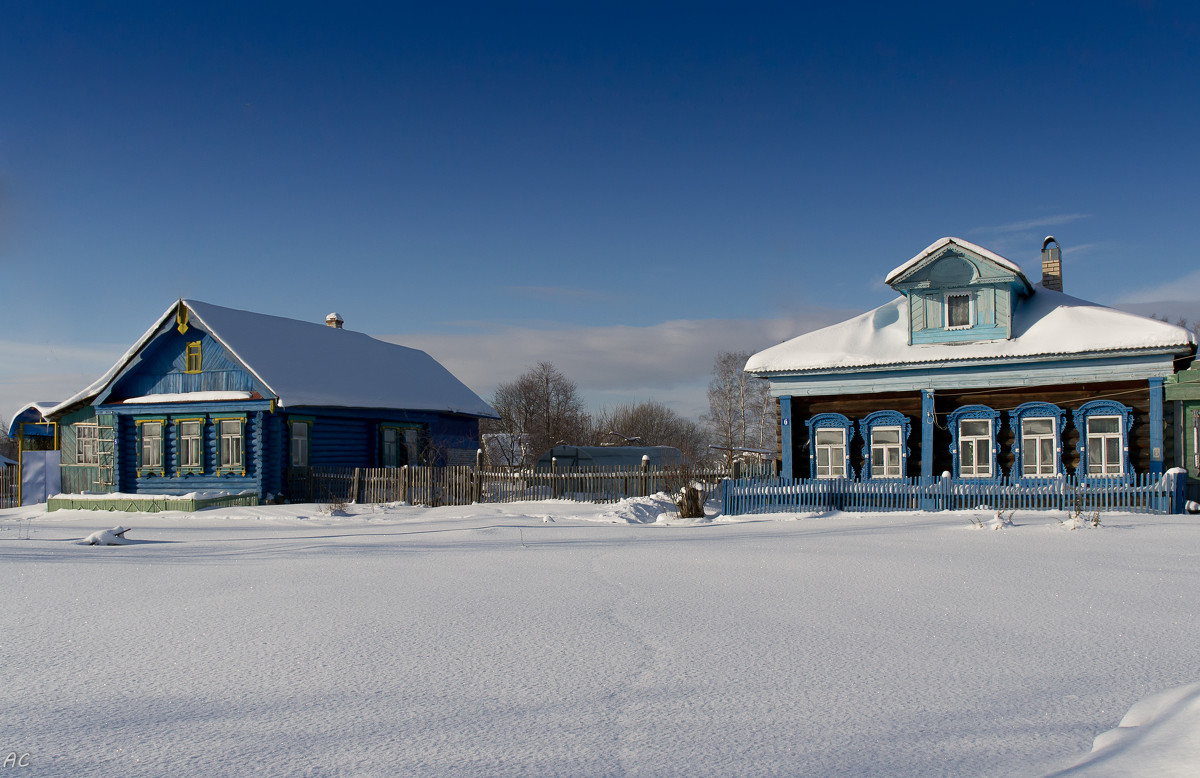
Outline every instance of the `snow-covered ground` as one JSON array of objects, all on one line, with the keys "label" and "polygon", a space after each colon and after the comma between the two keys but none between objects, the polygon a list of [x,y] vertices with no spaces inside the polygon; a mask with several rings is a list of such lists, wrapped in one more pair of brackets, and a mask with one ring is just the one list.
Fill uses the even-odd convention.
[{"label": "snow-covered ground", "polygon": [[[193,515],[0,510],[0,751],[26,759],[24,773],[41,776],[755,775],[878,776],[1194,775],[1200,760],[1200,517],[1103,514],[1100,526],[1070,529],[1051,514],[1019,513],[1002,530],[979,529],[993,514],[774,515],[699,522],[656,521],[666,502],[641,499],[610,507],[558,502],[442,508],[352,506],[348,516],[331,516],[315,505],[210,509]],[[126,545],[82,545],[89,534],[124,526]]]}]

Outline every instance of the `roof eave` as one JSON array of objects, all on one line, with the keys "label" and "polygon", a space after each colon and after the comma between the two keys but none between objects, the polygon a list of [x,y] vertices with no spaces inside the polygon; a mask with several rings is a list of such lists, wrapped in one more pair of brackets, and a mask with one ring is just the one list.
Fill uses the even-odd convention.
[{"label": "roof eave", "polygon": [[792,376],[807,376],[838,375],[850,372],[874,372],[940,369],[965,365],[986,366],[1019,363],[1041,363],[1066,359],[1107,359],[1131,356],[1176,355],[1190,353],[1194,344],[1174,345],[1131,349],[1097,350],[1082,352],[1066,352],[1005,356],[969,357],[949,360],[945,359],[912,362],[876,363],[823,367],[744,371],[756,377],[768,379]]}]

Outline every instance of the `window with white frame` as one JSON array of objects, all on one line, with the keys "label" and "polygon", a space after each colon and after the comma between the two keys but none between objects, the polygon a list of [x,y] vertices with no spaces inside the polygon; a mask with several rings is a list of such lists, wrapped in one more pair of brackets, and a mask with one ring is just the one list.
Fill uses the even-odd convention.
[{"label": "window with white frame", "polygon": [[1196,411],[1192,411],[1192,434],[1193,440],[1192,444],[1193,466],[1193,474],[1200,474],[1200,412]]},{"label": "window with white frame", "polygon": [[1058,440],[1056,419],[1046,417],[1044,418],[1027,418],[1021,420],[1021,435],[1022,475],[1026,477],[1051,476],[1057,475],[1057,450]]},{"label": "window with white frame", "polygon": [[945,295],[945,329],[952,329],[967,328],[972,326],[973,320],[973,295],[968,293],[954,293]]},{"label": "window with white frame", "polygon": [[201,470],[203,466],[202,419],[190,419],[178,421],[178,465],[181,470],[188,470],[192,471]]},{"label": "window with white frame", "polygon": [[99,427],[94,424],[75,424],[77,449],[76,447],[76,465],[99,465]]},{"label": "window with white frame", "polygon": [[292,467],[305,468],[309,466],[310,458],[309,454],[310,448],[309,434],[310,430],[310,421],[292,421],[290,425],[290,462]]},{"label": "window with white frame", "polygon": [[991,419],[962,419],[959,423],[959,476],[964,477],[992,477],[992,444],[993,436]]},{"label": "window with white frame", "polygon": [[846,430],[839,428],[818,428],[815,433],[814,445],[816,460],[816,478],[846,478]]},{"label": "window with white frame", "polygon": [[235,471],[244,470],[243,457],[244,444],[243,429],[243,419],[223,419],[218,422],[220,461],[220,468],[224,471]]},{"label": "window with white frame", "polygon": [[1123,418],[1118,416],[1088,416],[1087,421],[1087,467],[1089,476],[1119,476],[1124,474],[1124,458],[1123,454],[1124,442]]},{"label": "window with white frame", "polygon": [[159,421],[146,421],[139,424],[141,439],[141,457],[140,470],[162,470],[162,439],[163,423]]},{"label": "window with white frame", "polygon": [[876,427],[871,429],[871,463],[870,472],[872,477],[898,478],[902,475],[901,434],[901,427]]}]

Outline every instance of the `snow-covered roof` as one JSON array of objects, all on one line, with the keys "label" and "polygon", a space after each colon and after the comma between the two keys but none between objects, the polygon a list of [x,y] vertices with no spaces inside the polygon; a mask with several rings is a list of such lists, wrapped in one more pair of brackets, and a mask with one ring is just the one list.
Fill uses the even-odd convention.
[{"label": "snow-covered roof", "polygon": [[[200,301],[182,300],[190,312],[188,321],[209,332],[274,394],[281,407],[323,406],[330,407],[396,409],[458,413],[488,418],[498,418],[495,410],[424,351],[382,341],[361,333],[316,323],[223,307]],[[174,303],[107,373],[82,392],[46,411],[52,414],[101,395],[167,321],[174,319],[178,303]]]},{"label": "snow-covered roof", "polygon": [[11,438],[16,438],[23,423],[39,423],[43,421],[50,410],[60,405],[58,401],[35,401],[22,406],[12,417],[7,435]]},{"label": "snow-covered roof", "polygon": [[1031,286],[1029,281],[1018,264],[987,249],[971,242],[955,237],[943,237],[933,243],[908,261],[891,271],[885,278],[885,283],[890,285],[898,278],[927,258],[939,251],[947,245],[954,245],[983,257],[1012,272],[1024,283],[1027,288]]},{"label": "snow-covered roof", "polygon": [[909,345],[907,307],[903,296],[849,320],[805,334],[752,355],[745,367],[747,373],[766,374],[837,370],[849,368],[898,367],[928,363],[963,362],[995,359],[1006,360],[1055,355],[1084,355],[1111,352],[1148,351],[1183,352],[1196,343],[1194,335],[1185,328],[1117,310],[1037,286],[1031,296],[1018,299],[1014,314],[1013,338],[969,343]]}]

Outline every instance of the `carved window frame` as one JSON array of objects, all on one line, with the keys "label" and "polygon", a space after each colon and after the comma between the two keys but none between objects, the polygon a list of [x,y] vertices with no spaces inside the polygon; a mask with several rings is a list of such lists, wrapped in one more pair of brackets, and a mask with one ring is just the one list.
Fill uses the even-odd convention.
[{"label": "carved window frame", "polygon": [[[985,405],[976,405],[961,406],[947,417],[952,439],[950,449],[953,465],[953,473],[955,478],[973,481],[994,481],[1000,478],[998,465],[999,453],[998,433],[1000,413]],[[961,424],[965,421],[982,421],[988,421],[989,427],[989,473],[985,475],[972,474],[963,475],[960,459]]]},{"label": "carved window frame", "polygon": [[[1073,422],[1079,433],[1077,448],[1079,455],[1079,463],[1076,476],[1081,480],[1127,480],[1133,475],[1129,453],[1129,436],[1133,423],[1132,408],[1111,400],[1094,400],[1082,405],[1073,412]],[[1120,473],[1105,473],[1093,474],[1089,472],[1088,449],[1090,445],[1089,420],[1114,416],[1118,421],[1118,430],[1120,437]]]},{"label": "carved window frame", "polygon": [[[1009,412],[1009,426],[1014,434],[1014,463],[1011,475],[1012,480],[1027,478],[1035,479],[1056,477],[1064,473],[1062,458],[1063,450],[1063,436],[1066,414],[1065,410],[1052,403],[1036,401],[1025,403]],[[1054,425],[1055,452],[1053,461],[1054,473],[1025,474],[1026,457],[1024,433],[1024,422],[1032,420],[1049,418]]]},{"label": "carved window frame", "polygon": [[[825,480],[852,479],[854,475],[850,462],[851,445],[853,438],[853,423],[841,413],[822,413],[812,417],[805,422],[809,432],[810,466],[810,477]],[[834,465],[831,459],[828,466],[829,474],[819,476],[817,436],[821,430],[839,429],[842,434],[842,442],[841,475],[833,475]],[[829,446],[831,452],[837,446]]]},{"label": "carved window frame", "polygon": [[[911,432],[911,422],[904,414],[893,410],[875,411],[858,422],[859,431],[863,441],[862,453],[864,458],[863,479],[878,478],[902,478],[906,476],[909,456],[908,440]],[[874,447],[873,433],[877,430],[895,427],[899,432],[899,471],[898,475],[876,474],[873,459]]]}]

